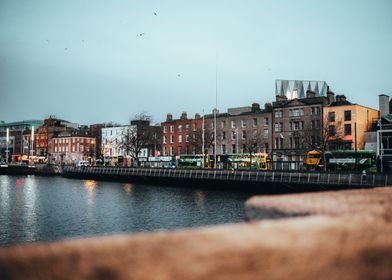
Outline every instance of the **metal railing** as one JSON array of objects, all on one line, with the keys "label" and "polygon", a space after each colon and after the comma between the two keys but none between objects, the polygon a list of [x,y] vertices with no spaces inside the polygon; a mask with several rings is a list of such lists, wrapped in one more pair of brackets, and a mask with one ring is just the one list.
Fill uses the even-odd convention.
[{"label": "metal railing", "polygon": [[290,184],[322,185],[347,186],[362,186],[366,187],[387,186],[392,185],[392,177],[384,174],[369,174],[365,175],[361,174],[333,173],[315,173],[293,172],[269,171],[228,170],[208,170],[186,169],[139,168],[98,167],[80,167],[64,166],[63,171],[64,175],[71,174],[86,174],[108,176],[169,178],[182,179],[203,180],[226,181],[254,182]]}]

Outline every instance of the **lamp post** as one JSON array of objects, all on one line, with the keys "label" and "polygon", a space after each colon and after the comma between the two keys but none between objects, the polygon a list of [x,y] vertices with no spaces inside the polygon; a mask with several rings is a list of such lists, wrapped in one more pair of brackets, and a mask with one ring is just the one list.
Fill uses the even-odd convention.
[{"label": "lamp post", "polygon": [[30,139],[31,143],[31,156],[34,156],[34,126],[32,126],[31,129],[31,141]]},{"label": "lamp post", "polygon": [[9,159],[9,128],[7,128],[6,131],[6,162],[8,165]]}]

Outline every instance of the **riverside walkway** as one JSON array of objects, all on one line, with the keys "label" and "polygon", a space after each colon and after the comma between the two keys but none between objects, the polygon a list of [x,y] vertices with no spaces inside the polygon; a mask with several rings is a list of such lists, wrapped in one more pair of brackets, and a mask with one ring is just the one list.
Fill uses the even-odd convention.
[{"label": "riverside walkway", "polygon": [[245,185],[250,188],[257,191],[276,192],[292,192],[358,188],[364,188],[386,186],[392,185],[392,177],[385,174],[367,174],[369,175],[342,173],[311,173],[268,171],[232,170],[219,170],[209,169],[205,170],[195,169],[171,169],[149,168],[129,168],[107,167],[77,167],[65,166],[62,171],[62,176],[77,178],[128,181],[147,181],[159,183],[178,183],[183,184],[185,181],[190,184],[199,185],[233,186],[238,187]]}]

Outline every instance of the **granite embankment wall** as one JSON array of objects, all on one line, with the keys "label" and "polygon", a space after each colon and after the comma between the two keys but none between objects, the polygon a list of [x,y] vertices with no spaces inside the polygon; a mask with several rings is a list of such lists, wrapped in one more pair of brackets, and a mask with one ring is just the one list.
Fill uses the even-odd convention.
[{"label": "granite embankment wall", "polygon": [[[164,231],[156,233],[116,236],[66,241],[54,243],[0,248],[0,279],[250,279],[392,279],[392,187],[371,189],[274,196],[259,196],[251,198],[246,204],[246,211],[250,221],[246,223],[170,232]],[[264,210],[297,217],[271,220],[256,220],[264,217]]]}]

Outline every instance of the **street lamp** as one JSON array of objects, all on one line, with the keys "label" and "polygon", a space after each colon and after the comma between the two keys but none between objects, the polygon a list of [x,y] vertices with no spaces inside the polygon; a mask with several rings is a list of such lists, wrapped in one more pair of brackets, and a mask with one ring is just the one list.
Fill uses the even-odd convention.
[{"label": "street lamp", "polygon": [[8,157],[9,159],[9,128],[7,128],[6,131],[6,161],[7,165],[9,161]]}]

